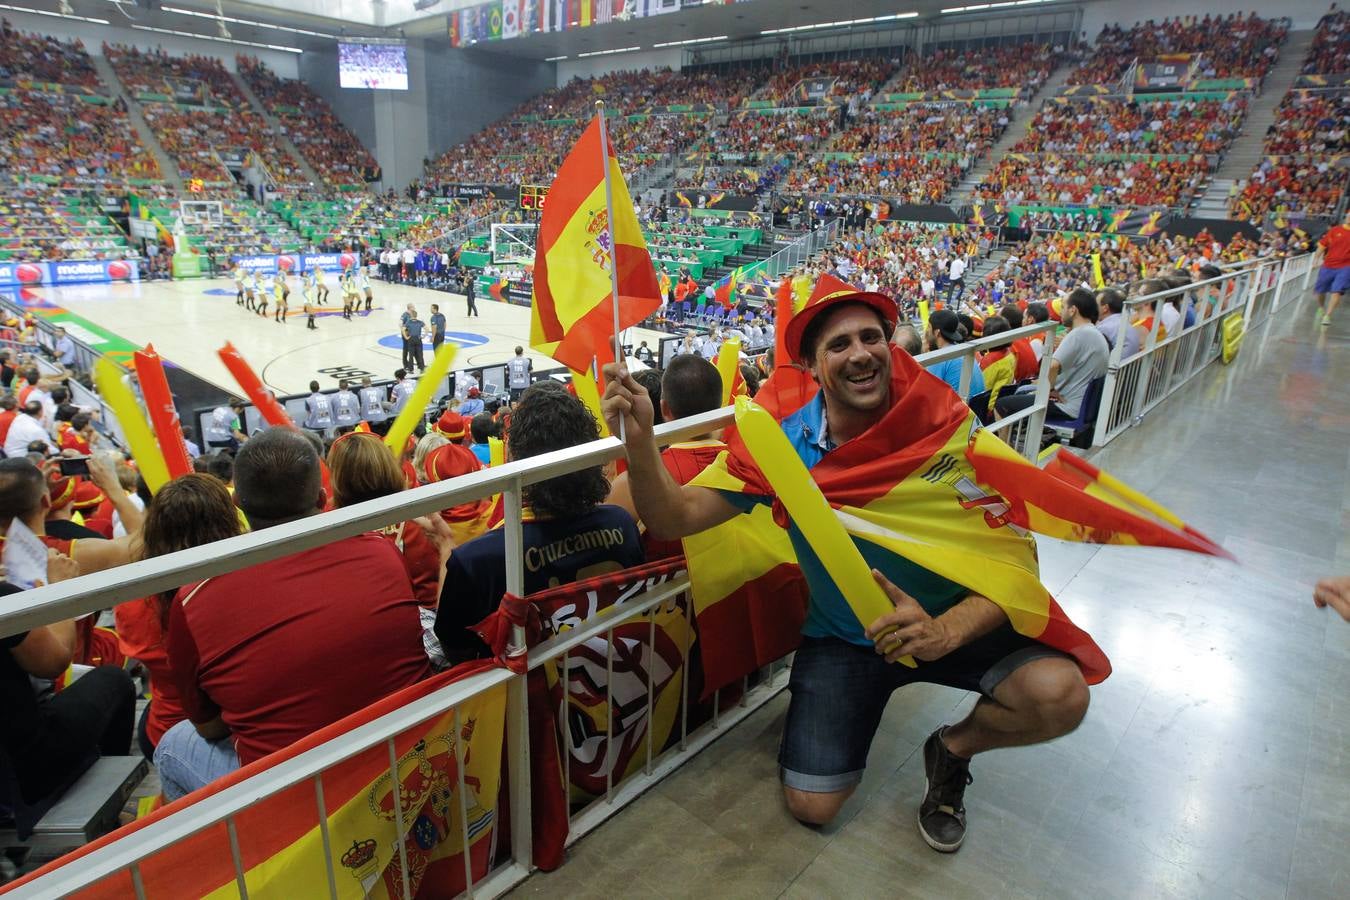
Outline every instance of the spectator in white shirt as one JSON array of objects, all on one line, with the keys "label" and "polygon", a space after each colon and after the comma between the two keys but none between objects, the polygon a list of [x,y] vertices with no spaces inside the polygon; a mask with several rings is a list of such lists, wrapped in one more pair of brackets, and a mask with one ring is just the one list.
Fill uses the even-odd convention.
[{"label": "spectator in white shirt", "polygon": [[43,406],[41,402],[30,399],[23,405],[21,413],[11,423],[3,448],[6,457],[13,458],[23,457],[27,453],[30,444],[39,442],[46,446],[48,452],[55,452],[49,434],[43,423]]}]

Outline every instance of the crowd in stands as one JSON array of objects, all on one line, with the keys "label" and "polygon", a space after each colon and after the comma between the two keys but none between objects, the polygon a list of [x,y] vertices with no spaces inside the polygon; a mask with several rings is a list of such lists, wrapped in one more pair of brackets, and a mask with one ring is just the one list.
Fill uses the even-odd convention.
[{"label": "crowd in stands", "polygon": [[0,96],[0,168],[17,173],[90,179],[102,181],[119,181],[129,178],[157,179],[160,175],[158,163],[141,143],[122,104],[90,103],[80,94],[40,92],[16,88]]},{"label": "crowd in stands", "polygon": [[1033,119],[1025,136],[1013,148],[1014,152],[1029,153],[1044,152],[1074,154],[1116,153],[1191,154],[1218,154],[1225,150],[1240,131],[1247,108],[1247,99],[1241,95],[1221,100],[1188,100],[1144,102],[1105,100],[1064,103],[1047,103]]},{"label": "crowd in stands", "polygon": [[1307,58],[1301,71],[1305,74],[1338,74],[1350,71],[1350,17],[1345,10],[1337,10],[1334,3],[1332,10],[1321,19]]},{"label": "crowd in stands", "polygon": [[860,59],[809,62],[789,65],[774,74],[756,94],[760,97],[773,99],[785,106],[792,106],[795,98],[788,92],[803,80],[824,78],[832,80],[827,96],[846,100],[854,97],[866,101],[893,77],[900,67],[900,59],[876,56]]},{"label": "crowd in stands", "polygon": [[65,42],[54,37],[20,32],[6,19],[0,19],[0,82],[23,83],[48,83],[75,86],[98,90],[99,80],[91,59],[80,40]]},{"label": "crowd in stands", "polygon": [[1235,185],[1235,193],[1229,212],[1238,218],[1259,224],[1267,213],[1301,212],[1310,215],[1331,215],[1335,213],[1344,195],[1347,178],[1346,169],[1323,160],[1291,161],[1265,159],[1254,171],[1246,182]]},{"label": "crowd in stands", "polygon": [[307,181],[297,161],[275,143],[265,120],[251,109],[241,108],[224,115],[217,111],[194,106],[153,102],[147,102],[141,107],[147,123],[164,149],[177,164],[182,178],[202,178],[207,181],[232,181],[231,177],[219,160],[218,153],[235,151],[246,154],[250,151],[257,153],[277,185],[302,184]]},{"label": "crowd in stands", "polygon": [[1093,54],[1070,76],[1069,84],[1112,84],[1119,80],[1136,58],[1142,63],[1170,54],[1203,54],[1198,74],[1205,78],[1223,78],[1244,77],[1262,79],[1278,58],[1280,44],[1284,41],[1289,24],[1287,19],[1264,19],[1254,14],[1231,13],[1227,16],[1196,16],[1172,17],[1159,22],[1149,20],[1126,29],[1117,24],[1105,26],[1097,38]]},{"label": "crowd in stands", "polygon": [[1033,158],[1005,156],[975,191],[975,197],[1009,204],[1027,202],[1123,204],[1138,207],[1188,205],[1197,196],[1208,173],[1208,164],[1203,156],[1181,160],[1151,159],[1131,161],[1046,155]]},{"label": "crowd in stands", "polygon": [[0,251],[7,261],[17,262],[68,259],[124,258],[132,254],[125,237],[106,217],[99,199],[89,200],[84,191],[31,182],[24,184],[0,183],[0,222],[4,229],[0,236]]},{"label": "crowd in stands", "polygon": [[146,51],[133,47],[104,43],[103,52],[123,85],[133,95],[150,94],[184,98],[191,97],[192,102],[226,106],[238,109],[247,107],[247,103],[220,58],[197,54],[173,57],[161,49]]},{"label": "crowd in stands", "polygon": [[881,196],[903,202],[922,204],[941,202],[961,178],[969,162],[969,156],[958,157],[950,154],[890,153],[881,155],[842,159],[814,156],[795,163],[789,171],[780,188],[781,192],[811,195],[835,194]]},{"label": "crowd in stands", "polygon": [[1038,90],[1058,63],[1060,53],[1049,45],[1026,42],[1010,45],[972,49],[939,49],[907,64],[888,89],[893,92],[912,92],[959,89],[1019,88],[1031,92]]},{"label": "crowd in stands", "polygon": [[238,72],[269,113],[281,120],[284,131],[307,161],[331,185],[364,185],[364,173],[378,169],[374,156],[337,117],[327,102],[302,81],[281,78],[258,59],[241,55],[237,57]]}]

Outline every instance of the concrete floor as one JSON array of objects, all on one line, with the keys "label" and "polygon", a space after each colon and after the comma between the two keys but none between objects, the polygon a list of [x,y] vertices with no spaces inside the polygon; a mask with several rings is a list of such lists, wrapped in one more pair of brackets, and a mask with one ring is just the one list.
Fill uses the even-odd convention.
[{"label": "concrete floor", "polygon": [[960,853],[940,856],[921,842],[914,820],[924,785],[920,746],[936,725],[958,719],[974,698],[949,689],[920,685],[897,691],[881,724],[862,786],[835,823],[817,832],[794,823],[783,806],[774,760],[788,696],[781,695],[630,807],[575,845],[561,870],[527,880],[515,894],[578,897],[813,897],[1313,898],[1350,897],[1350,625],[1311,603],[1311,586],[1319,576],[1350,572],[1350,394],[1350,309],[1330,329],[1318,329],[1307,297],[1249,336],[1232,367],[1213,366],[1097,457],[1096,462],[1159,499],[1239,556],[1241,565],[1172,551],[1089,547],[1042,540],[1043,580],[1080,625],[1092,632],[1114,662],[1115,674],[1093,690],[1092,708],[1078,731],[1048,745],[995,752],[975,759],[967,796],[970,832]]}]

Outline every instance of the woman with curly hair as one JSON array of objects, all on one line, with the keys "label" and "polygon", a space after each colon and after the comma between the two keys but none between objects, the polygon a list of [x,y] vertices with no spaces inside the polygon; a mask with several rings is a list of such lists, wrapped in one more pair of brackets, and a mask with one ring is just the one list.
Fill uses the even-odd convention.
[{"label": "woman with curly hair", "polygon": [[[638,529],[631,515],[623,508],[603,503],[611,489],[601,466],[594,466],[525,487],[522,521],[526,594],[641,564],[644,560]],[[456,548],[450,557],[434,628],[448,660],[458,661],[486,654],[486,647],[469,629],[496,609],[506,589],[505,531],[497,528]],[[506,434],[507,461],[521,460],[599,440],[597,421],[583,403],[554,381],[540,381],[525,390],[511,417]]]}]

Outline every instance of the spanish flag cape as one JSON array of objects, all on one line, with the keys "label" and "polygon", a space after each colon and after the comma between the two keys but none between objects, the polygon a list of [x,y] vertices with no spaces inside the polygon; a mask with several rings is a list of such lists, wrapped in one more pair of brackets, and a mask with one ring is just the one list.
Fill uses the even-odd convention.
[{"label": "spanish flag cape", "polygon": [[[1168,547],[1227,557],[1226,552],[1155,503],[1069,453],[1061,451],[1044,470],[1031,464],[983,427],[952,390],[898,349],[892,348],[891,408],[870,430],[829,452],[809,473],[868,562],[882,570],[912,570],[915,565],[998,604],[1018,632],[1070,654],[1091,684],[1102,681],[1110,674],[1110,662],[1089,635],[1071,621],[1040,581],[1033,532],[1072,541]],[[792,525],[774,499],[774,472],[765,473],[733,428],[726,436],[727,449],[692,484],[751,497],[771,507],[773,528],[791,533]],[[778,571],[796,559],[760,560],[724,545],[716,551],[689,555],[692,582],[736,582],[738,572]],[[817,389],[803,370],[780,366],[755,397],[780,422],[813,399]],[[835,588],[826,582],[829,559],[795,572],[814,596]],[[764,536],[763,547],[781,553],[787,541]]]}]

